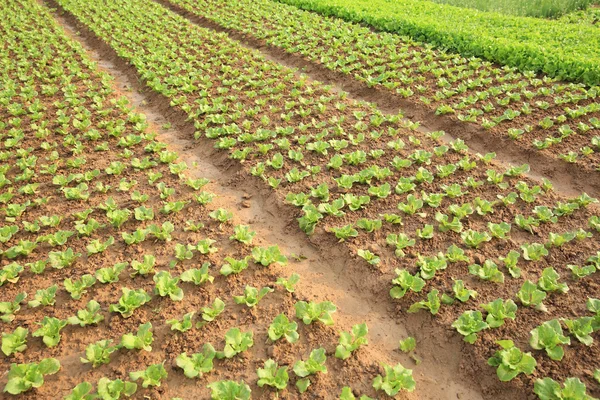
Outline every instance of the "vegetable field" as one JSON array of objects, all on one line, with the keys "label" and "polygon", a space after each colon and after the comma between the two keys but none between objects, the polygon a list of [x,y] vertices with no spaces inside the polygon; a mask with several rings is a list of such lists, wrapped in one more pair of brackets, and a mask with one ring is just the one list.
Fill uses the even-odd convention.
[{"label": "vegetable field", "polygon": [[[373,21],[348,12],[322,1],[224,0],[46,0],[8,0],[1,3],[0,148],[0,302],[1,349],[0,398],[89,400],[137,398],[164,399],[498,399],[585,400],[600,396],[600,282],[600,221],[599,196],[600,110],[593,59],[582,57],[586,43],[560,49],[581,55],[557,64],[510,61],[457,48],[440,50],[432,38],[384,27],[385,33],[350,21]],[[510,16],[533,30],[533,19]],[[582,29],[597,29],[582,21]]]}]

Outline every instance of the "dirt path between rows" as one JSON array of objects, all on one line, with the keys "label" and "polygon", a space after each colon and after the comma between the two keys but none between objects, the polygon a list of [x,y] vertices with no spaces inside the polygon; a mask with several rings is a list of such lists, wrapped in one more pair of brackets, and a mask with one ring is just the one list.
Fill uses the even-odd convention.
[{"label": "dirt path between rows", "polygon": [[408,119],[421,122],[421,130],[425,132],[444,130],[448,141],[458,138],[463,139],[472,151],[481,153],[496,152],[496,161],[513,164],[529,163],[531,170],[528,176],[534,179],[549,178],[553,183],[556,191],[566,196],[575,196],[585,192],[594,197],[600,197],[600,174],[587,172],[576,164],[569,164],[559,159],[551,157],[540,151],[524,149],[514,145],[513,141],[507,138],[499,138],[486,132],[482,127],[475,124],[452,120],[449,116],[441,116],[419,103],[403,98],[388,91],[369,87],[365,84],[346,75],[330,70],[323,66],[306,59],[300,55],[290,54],[280,48],[268,44],[264,41],[237,31],[226,28],[211,20],[194,14],[165,0],[153,0],[202,27],[224,33],[247,48],[261,52],[265,58],[301,72],[313,79],[333,86],[338,90],[347,92],[350,98],[375,103],[378,109],[385,113],[396,114],[401,111]]},{"label": "dirt path between rows", "polygon": [[[189,164],[193,173],[207,178],[216,183],[213,190],[218,196],[223,207],[235,210],[240,218],[250,223],[259,236],[280,246],[284,253],[302,256],[305,261],[294,263],[293,269],[310,283],[304,295],[311,297],[322,297],[324,293],[338,306],[338,316],[363,320],[369,325],[369,351],[378,359],[393,359],[414,370],[417,387],[416,392],[399,398],[441,400],[450,399],[473,400],[488,398],[507,400],[527,398],[521,391],[499,383],[492,368],[485,368],[478,362],[474,362],[459,336],[437,325],[429,314],[422,313],[397,316],[393,303],[387,293],[389,286],[372,271],[365,272],[362,265],[357,265],[345,247],[336,243],[330,235],[316,235],[309,238],[298,227],[294,217],[294,208],[286,205],[261,181],[244,172],[238,162],[228,159],[225,152],[213,149],[213,142],[205,138],[193,140],[194,127],[183,112],[170,107],[168,99],[148,89],[139,79],[133,66],[117,56],[115,51],[99,39],[69,13],[54,11],[54,15],[70,37],[80,42],[100,69],[114,77],[116,86],[161,134],[158,139],[168,144]],[[398,351],[398,340],[409,335],[415,336],[418,342],[417,353],[422,362],[417,366],[409,357]],[[53,0],[45,0],[47,5],[55,9],[61,9]],[[295,66],[271,56],[270,58],[289,66]],[[372,292],[371,287],[382,287],[378,292]],[[169,129],[160,129],[168,123]],[[341,89],[348,90],[343,83]]]}]

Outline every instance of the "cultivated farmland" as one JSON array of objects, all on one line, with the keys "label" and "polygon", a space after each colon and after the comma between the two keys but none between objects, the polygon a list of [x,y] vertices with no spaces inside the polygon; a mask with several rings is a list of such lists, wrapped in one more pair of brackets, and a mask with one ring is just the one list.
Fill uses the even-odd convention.
[{"label": "cultivated farmland", "polygon": [[[361,0],[336,8],[336,0],[230,0],[47,0],[8,0],[1,4],[2,59],[0,123],[0,323],[2,327],[2,398],[49,399],[265,399],[269,398],[354,399],[590,399],[600,393],[599,337],[600,323],[600,233],[599,188],[600,114],[595,72],[582,57],[554,65],[501,65],[495,57],[477,58],[462,49],[444,50],[428,35],[404,36],[386,26],[367,8],[351,13]],[[573,23],[568,16],[548,22],[557,32]],[[584,49],[594,38],[561,51]],[[478,13],[482,25],[497,18]]]}]

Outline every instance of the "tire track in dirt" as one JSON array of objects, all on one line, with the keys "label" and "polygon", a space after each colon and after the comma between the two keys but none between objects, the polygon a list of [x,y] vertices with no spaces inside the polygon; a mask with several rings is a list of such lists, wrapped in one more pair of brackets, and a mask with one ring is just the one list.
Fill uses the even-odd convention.
[{"label": "tire track in dirt", "polygon": [[[119,57],[113,49],[103,42],[69,13],[60,14],[55,11],[54,16],[72,38],[78,41],[98,64],[100,69],[110,74],[115,80],[115,85],[147,119],[155,128],[170,123],[172,128],[164,130],[159,139],[168,144],[191,166],[190,171],[218,183],[212,189],[219,197],[223,207],[236,210],[237,215],[252,226],[262,238],[281,247],[284,253],[302,256],[305,260],[293,264],[294,270],[302,276],[300,291],[305,297],[323,300],[325,295],[338,306],[336,329],[349,324],[350,320],[366,321],[370,328],[368,354],[378,361],[400,362],[411,369],[414,365],[410,358],[398,351],[398,340],[410,335],[417,337],[417,353],[422,362],[415,368],[414,375],[417,382],[417,391],[404,398],[472,400],[486,398],[483,394],[493,392],[496,399],[512,399],[523,398],[523,393],[499,384],[491,368],[481,377],[481,369],[465,356],[464,345],[460,339],[435,323],[431,316],[423,314],[403,314],[402,322],[394,312],[395,308],[388,295],[389,283],[371,272],[367,274],[354,260],[344,246],[338,244],[328,235],[318,235],[308,238],[297,226],[293,207],[284,204],[263,182],[245,173],[238,162],[228,159],[226,153],[213,149],[211,140],[204,138],[193,140],[194,127],[183,111],[171,108],[167,98],[148,89],[136,74],[135,68]],[[55,9],[62,10],[53,0],[46,0],[46,4]],[[381,288],[373,292],[372,287]]]},{"label": "tire track in dirt", "polygon": [[600,174],[582,169],[578,164],[571,164],[547,155],[541,151],[519,148],[508,138],[500,138],[489,134],[481,127],[475,124],[452,120],[449,116],[436,115],[435,112],[418,103],[378,88],[372,88],[361,82],[341,73],[330,70],[323,66],[308,60],[299,55],[289,53],[278,47],[268,44],[264,41],[237,31],[226,28],[207,18],[201,17],[165,0],[153,0],[156,2],[196,24],[202,27],[226,34],[232,39],[241,43],[244,47],[260,52],[265,58],[299,71],[314,80],[334,86],[338,90],[347,92],[350,98],[375,103],[378,109],[384,113],[397,114],[402,111],[409,120],[421,122],[421,131],[426,132],[444,130],[448,141],[458,138],[462,138],[472,151],[481,153],[496,152],[497,156],[496,161],[509,164],[529,164],[531,169],[528,177],[539,180],[544,176],[552,181],[557,192],[567,196],[575,196],[585,192],[594,197],[600,197]]}]

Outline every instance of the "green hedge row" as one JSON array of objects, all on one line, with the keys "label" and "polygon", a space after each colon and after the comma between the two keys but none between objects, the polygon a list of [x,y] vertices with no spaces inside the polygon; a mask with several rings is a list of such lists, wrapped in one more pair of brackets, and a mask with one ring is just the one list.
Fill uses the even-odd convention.
[{"label": "green hedge row", "polygon": [[523,71],[543,72],[553,77],[595,85],[600,85],[600,29],[592,26],[567,24],[561,22],[483,12],[420,0],[277,0],[303,9],[341,18],[350,21],[368,24],[380,30],[406,35],[420,41],[458,52],[464,56],[476,56],[505,65],[514,66]]}]

